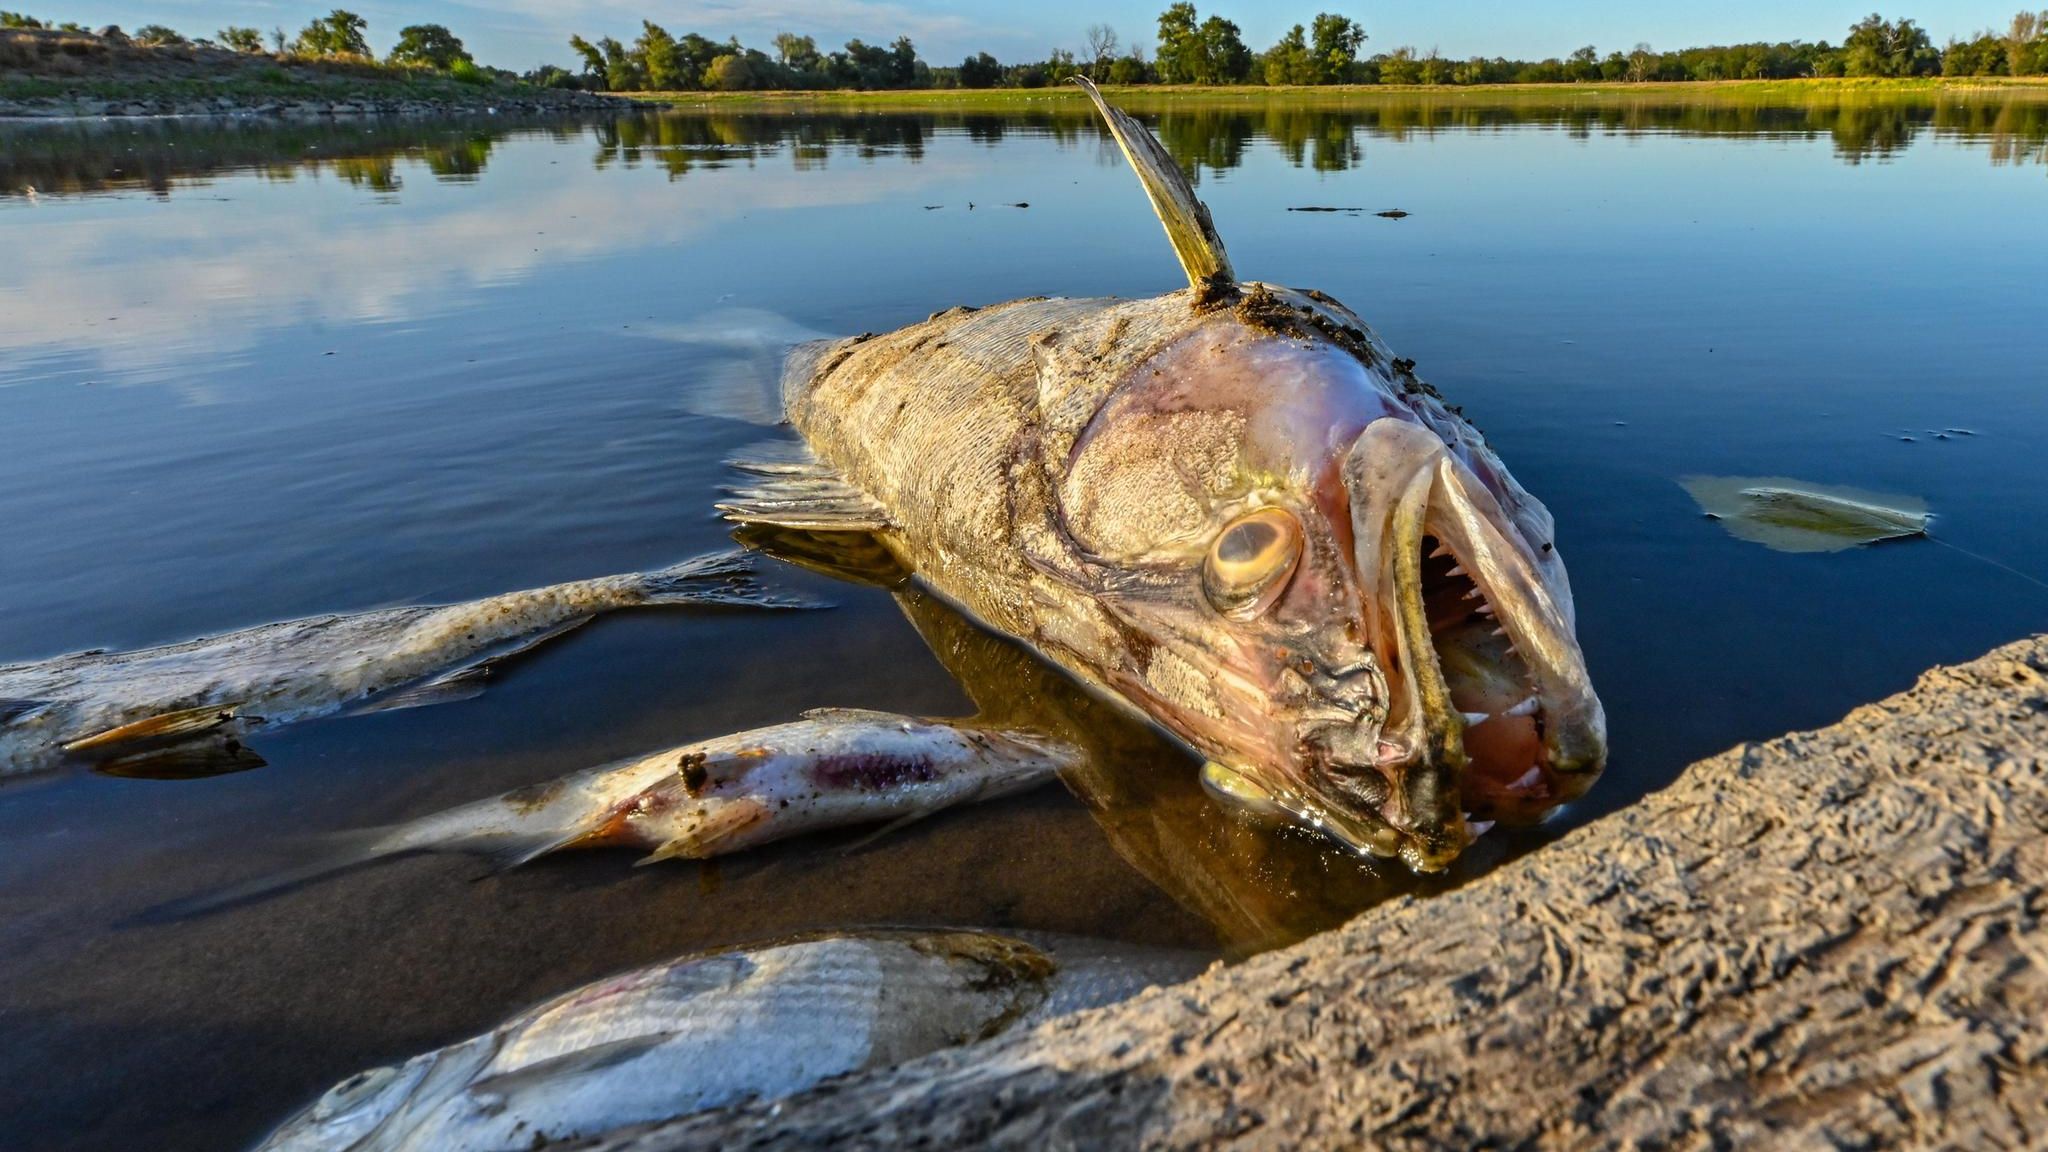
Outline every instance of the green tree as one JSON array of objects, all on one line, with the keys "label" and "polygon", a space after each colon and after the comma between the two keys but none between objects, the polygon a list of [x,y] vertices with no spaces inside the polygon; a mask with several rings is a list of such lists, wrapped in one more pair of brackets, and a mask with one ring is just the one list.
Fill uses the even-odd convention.
[{"label": "green tree", "polygon": [[1318,74],[1317,82],[1328,84],[1343,83],[1349,79],[1360,50],[1368,38],[1363,26],[1345,16],[1329,13],[1319,13],[1314,17],[1310,34],[1310,44]]},{"label": "green tree", "polygon": [[1147,76],[1146,64],[1139,55],[1133,54],[1119,57],[1111,63],[1108,74],[1109,82],[1114,85],[1133,85],[1145,83]]},{"label": "green tree", "polygon": [[331,11],[328,16],[311,21],[299,34],[296,44],[297,52],[309,56],[359,56],[366,57],[370,55],[365,36],[367,22],[360,15],[338,8]]},{"label": "green tree", "polygon": [[606,61],[603,53],[598,47],[585,40],[579,35],[571,35],[569,45],[582,62],[583,74],[587,79],[601,88],[607,75]]},{"label": "green tree", "polygon": [[964,88],[981,89],[994,88],[1002,78],[1002,68],[997,59],[987,52],[981,52],[964,60],[958,71],[960,86]]},{"label": "green tree", "polygon": [[1575,50],[1570,56],[1565,65],[1566,77],[1573,82],[1585,82],[1596,81],[1601,78],[1598,52],[1594,46],[1588,45]]},{"label": "green tree", "polygon": [[783,32],[776,35],[773,42],[777,52],[777,59],[783,67],[799,73],[810,73],[818,71],[822,60],[812,37]]},{"label": "green tree", "polygon": [[1199,32],[1203,65],[1201,82],[1211,84],[1241,83],[1249,77],[1252,64],[1252,54],[1242,41],[1240,28],[1234,23],[1214,14],[1202,22]]},{"label": "green tree", "polygon": [[35,30],[45,28],[41,20],[20,12],[0,10],[0,28],[9,29],[20,29]]},{"label": "green tree", "polygon": [[1379,63],[1380,83],[1390,85],[1413,85],[1420,82],[1421,75],[1419,65],[1412,47],[1403,46],[1394,50],[1391,54],[1381,58]]},{"label": "green tree", "polygon": [[135,43],[152,47],[167,47],[184,45],[189,42],[183,35],[168,27],[160,24],[151,24],[140,27],[130,37]]},{"label": "green tree", "polygon": [[1642,83],[1654,78],[1659,62],[1658,55],[1648,42],[1638,42],[1627,57],[1626,79],[1631,83]]},{"label": "green tree", "polygon": [[1269,85],[1311,85],[1320,82],[1321,73],[1310,51],[1303,26],[1297,23],[1264,55],[1262,63],[1264,81]]},{"label": "green tree", "polygon": [[648,88],[658,91],[674,91],[698,87],[700,72],[685,60],[674,37],[665,28],[643,19],[643,32],[634,45],[634,52]]},{"label": "green tree", "polygon": [[1422,84],[1432,86],[1443,84],[1450,78],[1450,67],[1436,47],[1432,47],[1428,54],[1421,59],[1418,70],[1419,79]]},{"label": "green tree", "polygon": [[1197,24],[1197,12],[1194,5],[1183,0],[1169,6],[1158,18],[1158,40],[1157,67],[1162,81],[1169,83],[1193,82],[1201,71],[1203,54]]},{"label": "green tree", "polygon": [[615,38],[602,36],[596,45],[603,57],[606,90],[617,91],[641,91],[647,88],[647,80],[640,60]]},{"label": "green tree", "polygon": [[216,36],[220,43],[234,51],[254,54],[261,53],[264,49],[262,34],[256,28],[231,25],[220,30]]},{"label": "green tree", "polygon": [[451,70],[458,61],[473,60],[461,41],[443,26],[436,24],[421,24],[402,28],[397,42],[389,53],[388,59],[394,63],[418,65],[444,71]]},{"label": "green tree", "polygon": [[705,88],[720,91],[740,91],[756,86],[757,80],[754,68],[744,55],[728,53],[713,58],[703,71],[703,83]]},{"label": "green tree", "polygon": [[1899,77],[1933,73],[1939,69],[1939,58],[1927,33],[1909,19],[1890,21],[1875,12],[1852,27],[1844,46],[1846,73],[1853,76]]},{"label": "green tree", "polygon": [[2017,76],[2041,71],[2044,58],[2048,58],[2040,49],[2048,38],[2048,9],[2037,12],[2022,11],[2014,16],[2003,39],[2009,74]]}]

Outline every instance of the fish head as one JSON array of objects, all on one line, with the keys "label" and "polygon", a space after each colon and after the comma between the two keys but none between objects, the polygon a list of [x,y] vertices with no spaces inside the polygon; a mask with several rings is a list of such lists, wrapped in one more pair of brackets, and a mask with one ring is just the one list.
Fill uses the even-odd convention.
[{"label": "fish head", "polygon": [[1081,653],[1088,673],[1206,757],[1204,779],[1221,798],[1284,815],[1354,848],[1432,872],[1448,866],[1488,821],[1532,822],[1585,791],[1605,764],[1605,720],[1575,637],[1571,594],[1546,510],[1516,483],[1476,430],[1388,354],[1357,318],[1324,297],[1255,285],[1237,307],[1219,309],[1114,375],[1084,425],[1048,462],[1055,518],[1073,559],[1067,575],[1095,606],[1052,615],[1049,640]]}]

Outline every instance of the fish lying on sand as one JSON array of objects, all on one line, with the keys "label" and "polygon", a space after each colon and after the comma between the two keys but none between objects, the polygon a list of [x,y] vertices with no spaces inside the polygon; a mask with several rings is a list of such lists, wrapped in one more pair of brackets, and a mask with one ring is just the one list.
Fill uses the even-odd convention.
[{"label": "fish lying on sand", "polygon": [[605,613],[623,608],[660,605],[800,606],[801,601],[764,592],[753,580],[748,556],[732,552],[699,557],[665,569],[565,583],[447,606],[404,607],[275,623],[164,647],[121,653],[85,652],[28,664],[0,666],[0,779],[78,763],[129,775],[202,775],[261,765],[244,743],[252,731],[349,710],[385,710],[465,698],[479,693],[492,667]]},{"label": "fish lying on sand", "polygon": [[702,859],[809,832],[881,822],[904,823],[948,807],[1007,796],[1049,781],[1077,755],[1070,747],[1026,731],[993,729],[855,709],[820,709],[794,722],[751,730],[598,767],[386,828],[342,834],[337,851],[309,865],[207,898],[185,909],[196,910],[237,902],[385,857],[427,852],[461,852],[483,856],[506,868],[568,848],[631,847],[651,849],[641,864],[672,858]]},{"label": "fish lying on sand", "polygon": [[1452,863],[1484,820],[1532,821],[1589,787],[1606,761],[1605,719],[1575,638],[1573,605],[1550,514],[1516,482],[1479,432],[1347,310],[1326,295],[1237,280],[1208,214],[1167,152],[1145,129],[1084,82],[1163,222],[1191,289],[1145,300],[1038,298],[946,311],[896,332],[798,347],[783,368],[784,411],[804,440],[733,463],[756,478],[719,507],[739,522],[800,531],[872,533],[928,588],[1174,736],[1209,762],[1204,775],[1222,798],[1291,817],[1354,848],[1432,872]]},{"label": "fish lying on sand", "polygon": [[723,951],[647,967],[588,985],[518,1014],[486,1034],[389,1066],[354,1074],[279,1127],[260,1147],[265,1152],[395,1152],[399,1150],[525,1150],[750,1099],[774,1100],[843,1074],[888,1065],[1063,1014],[1125,999],[1150,985],[1176,982],[1197,974],[1206,962],[1194,954],[1047,937],[1048,950],[1005,936],[963,931],[896,931],[818,936],[759,948]]}]

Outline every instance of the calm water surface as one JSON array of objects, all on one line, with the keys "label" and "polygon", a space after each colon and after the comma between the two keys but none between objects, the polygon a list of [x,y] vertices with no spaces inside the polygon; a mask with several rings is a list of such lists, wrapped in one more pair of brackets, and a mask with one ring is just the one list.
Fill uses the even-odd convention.
[{"label": "calm water surface", "polygon": [[[778,432],[747,421],[768,338],[892,329],[946,307],[1037,294],[1153,295],[1179,276],[1128,170],[1077,104],[1002,115],[727,113],[588,123],[108,123],[0,126],[0,662],[164,642],[291,616],[468,597],[670,562],[726,543],[710,510],[728,452]],[[942,923],[1041,928],[1242,954],[1317,929],[1390,892],[1433,890],[1216,813],[1175,757],[930,603],[790,572],[785,582],[830,597],[831,611],[778,615],[660,611],[606,618],[512,669],[475,701],[305,726],[262,738],[263,770],[183,783],[72,776],[0,791],[0,1147],[234,1147],[349,1071],[463,1037],[519,1006],[609,971],[699,948],[833,924]],[[1558,519],[1589,659],[1612,721],[1613,765],[1593,795],[1544,832],[1488,837],[1452,882],[1667,783],[1686,763],[1740,741],[1824,723],[1944,662],[2048,626],[2048,590],[1954,549],[2048,574],[2048,336],[2046,107],[1991,101],[1784,106],[1152,105],[1148,117],[1192,168],[1242,274],[1337,295],[1472,416]],[[498,876],[461,857],[399,860],[206,917],[151,910],[304,861],[323,833],[401,820],[608,759],[840,705],[960,715],[974,692],[1032,698],[1103,735],[1099,778],[933,819],[862,848],[825,836],[711,865],[631,869],[624,853],[555,859]],[[1925,498],[1941,539],[1821,556],[1765,552],[1704,521],[1674,478],[1691,472],[1786,475]]]}]

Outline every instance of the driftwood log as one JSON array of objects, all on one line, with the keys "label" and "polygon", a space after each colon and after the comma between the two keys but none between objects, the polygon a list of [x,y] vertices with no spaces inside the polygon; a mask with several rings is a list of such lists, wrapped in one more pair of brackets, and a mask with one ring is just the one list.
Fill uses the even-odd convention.
[{"label": "driftwood log", "polygon": [[2008,1147],[2048,1143],[2048,906],[2048,636],[1928,673],[1907,693],[1856,710],[1834,727],[1736,748],[1692,767],[1670,788],[1445,896],[1383,904],[1336,931],[1106,1010],[827,1086],[786,1102],[711,1113],[612,1137],[605,1148],[932,1147]]}]

